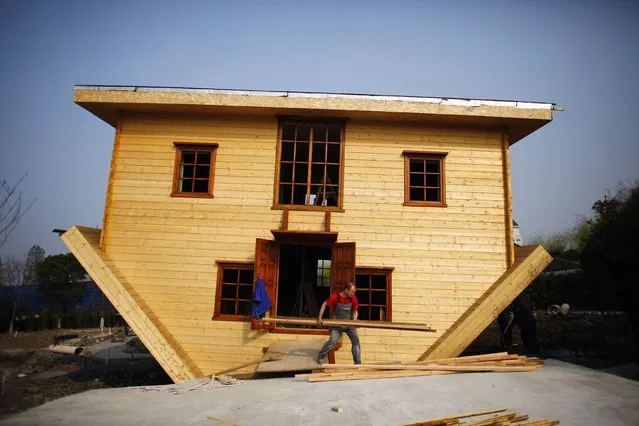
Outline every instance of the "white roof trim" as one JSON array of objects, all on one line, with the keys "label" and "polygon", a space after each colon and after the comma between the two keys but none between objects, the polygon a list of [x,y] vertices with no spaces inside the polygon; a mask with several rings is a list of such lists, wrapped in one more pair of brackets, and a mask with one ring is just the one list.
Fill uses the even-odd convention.
[{"label": "white roof trim", "polygon": [[326,98],[383,101],[415,102],[420,103],[431,103],[452,106],[461,106],[470,107],[491,106],[528,109],[554,109],[554,103],[474,99],[403,96],[393,96],[358,94],[323,93],[303,92],[269,91],[236,90],[230,89],[175,88],[163,87],[131,86],[110,86],[76,85],[74,90],[107,91],[152,92],[170,92],[177,93],[210,94],[245,96],[283,97],[298,98]]}]

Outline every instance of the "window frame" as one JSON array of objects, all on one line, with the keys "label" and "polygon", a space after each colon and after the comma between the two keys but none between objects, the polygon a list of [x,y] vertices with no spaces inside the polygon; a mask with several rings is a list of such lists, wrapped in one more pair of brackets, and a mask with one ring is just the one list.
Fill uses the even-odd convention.
[{"label": "window frame", "polygon": [[[214,198],[214,181],[217,152],[219,145],[216,143],[179,142],[178,142],[174,142],[174,146],[176,151],[174,166],[174,174],[171,197],[194,198]],[[211,159],[209,167],[208,192],[182,192],[178,190],[180,178],[180,172],[182,160],[182,151],[190,149],[201,151],[210,151]]]},{"label": "window frame", "polygon": [[[401,153],[404,158],[404,206],[425,207],[447,207],[446,198],[446,183],[445,162],[448,152],[416,151],[408,151],[406,150]],[[440,162],[440,201],[416,201],[410,199],[410,161],[413,159],[432,160],[436,160]]]},{"label": "window frame", "polygon": [[[385,306],[386,308],[384,321],[392,322],[392,273],[395,267],[367,267],[365,266],[361,267],[357,266],[355,271],[356,279],[355,281],[357,290],[356,294],[366,291],[357,285],[357,276],[360,275],[382,275],[386,277],[386,302]],[[368,289],[369,295],[368,304],[362,304],[358,297],[358,301],[360,308],[359,313],[361,319],[361,308],[364,306],[371,309],[371,293],[379,290],[373,290],[370,286]],[[382,321],[370,319],[370,314],[367,321]]]},{"label": "window frame", "polygon": [[[252,305],[252,299],[254,290],[255,272],[254,262],[230,261],[217,260],[217,273],[216,290],[214,312],[211,320],[235,321],[250,322],[251,318],[251,314],[247,315],[225,314],[221,313],[222,293],[222,285],[224,270],[225,269],[250,270],[252,275],[251,290],[251,299],[249,299]],[[235,299],[237,301],[242,299]]]},{"label": "window frame", "polygon": [[[316,211],[327,211],[344,212],[343,206],[344,192],[344,172],[345,140],[347,119],[343,118],[319,117],[278,116],[278,122],[277,143],[275,167],[275,175],[273,191],[273,204],[271,209],[276,210],[293,210]],[[324,206],[285,204],[281,204],[279,198],[280,184],[281,161],[283,142],[283,123],[288,121],[303,122],[310,123],[311,129],[314,124],[335,125],[339,125],[341,129],[340,134],[340,152],[338,196],[338,206]],[[312,150],[312,134],[309,138],[310,145],[309,146],[309,174],[307,180],[307,188],[313,184],[309,182],[311,178]]]}]

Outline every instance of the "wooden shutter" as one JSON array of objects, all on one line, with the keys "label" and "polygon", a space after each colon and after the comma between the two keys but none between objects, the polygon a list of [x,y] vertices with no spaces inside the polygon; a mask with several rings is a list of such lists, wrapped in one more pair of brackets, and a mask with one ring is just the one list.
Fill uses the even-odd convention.
[{"label": "wooden shutter", "polygon": [[[254,264],[255,272],[259,272],[260,276],[264,279],[266,290],[272,306],[270,310],[272,314],[275,310],[277,293],[277,287],[279,260],[279,247],[275,241],[262,239],[256,239],[255,263]],[[274,328],[267,325],[259,325],[252,319],[252,328],[257,329]]]},{"label": "wooden shutter", "polygon": [[350,282],[355,283],[356,277],[355,266],[356,254],[354,242],[349,242],[347,243],[335,243],[332,247],[331,272],[331,282],[332,292],[343,290],[344,283]]}]

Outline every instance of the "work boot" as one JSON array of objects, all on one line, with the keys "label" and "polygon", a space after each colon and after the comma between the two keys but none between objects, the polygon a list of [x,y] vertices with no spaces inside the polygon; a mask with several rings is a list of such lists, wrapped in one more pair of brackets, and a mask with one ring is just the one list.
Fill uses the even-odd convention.
[{"label": "work boot", "polygon": [[320,358],[319,355],[315,360],[316,363],[320,365],[326,364],[327,362],[328,361],[326,356]]}]

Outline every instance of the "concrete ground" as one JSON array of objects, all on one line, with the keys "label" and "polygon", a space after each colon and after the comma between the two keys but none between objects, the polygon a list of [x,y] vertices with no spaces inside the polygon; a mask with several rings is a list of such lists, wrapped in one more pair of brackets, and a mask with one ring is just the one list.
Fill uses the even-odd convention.
[{"label": "concrete ground", "polygon": [[[562,425],[639,425],[639,383],[613,375],[553,360],[547,360],[545,366],[537,372],[521,373],[471,373],[424,377],[314,383],[291,378],[254,380],[232,386],[195,390],[176,395],[162,387],[152,391],[128,388],[94,390],[53,401],[1,421],[1,425],[177,425],[214,425],[218,424],[255,425],[395,425],[440,417],[504,407],[522,414],[529,414],[532,420],[551,419],[560,420]],[[331,407],[342,407],[341,413],[331,411]]]}]

